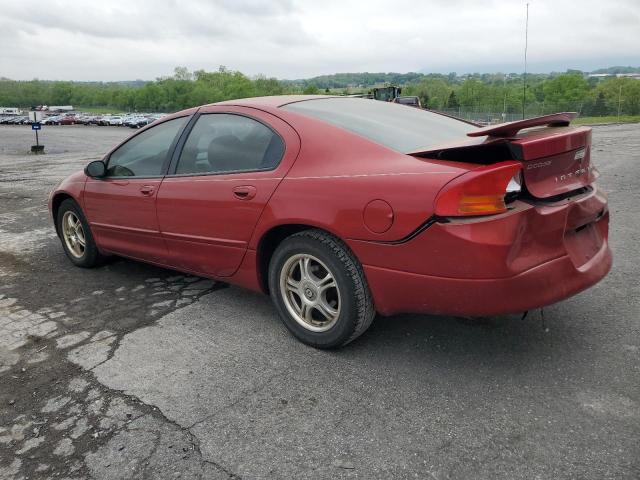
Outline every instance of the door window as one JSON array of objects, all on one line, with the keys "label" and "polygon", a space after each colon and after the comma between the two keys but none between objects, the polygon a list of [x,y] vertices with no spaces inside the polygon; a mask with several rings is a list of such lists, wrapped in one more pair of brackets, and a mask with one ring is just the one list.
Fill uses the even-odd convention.
[{"label": "door window", "polygon": [[188,117],[181,117],[164,122],[141,133],[125,143],[110,155],[107,168],[107,176],[113,177],[132,176],[141,176],[145,177],[160,176],[164,174],[164,168],[171,145],[188,120]]},{"label": "door window", "polygon": [[248,117],[231,114],[204,114],[199,117],[190,134],[181,153],[176,172],[178,174],[199,174],[267,170],[274,169],[279,163],[284,153],[285,148],[284,143],[280,136],[264,124]]}]

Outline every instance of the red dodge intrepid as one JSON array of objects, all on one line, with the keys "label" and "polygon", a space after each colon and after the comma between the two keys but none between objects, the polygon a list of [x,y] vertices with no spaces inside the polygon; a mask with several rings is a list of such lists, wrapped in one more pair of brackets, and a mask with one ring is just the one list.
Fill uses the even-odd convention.
[{"label": "red dodge intrepid", "polygon": [[609,215],[606,196],[594,183],[598,174],[591,162],[591,128],[568,126],[575,114],[564,113],[482,128],[440,114],[396,104],[358,98],[318,96],[280,96],[229,101],[186,110],[157,121],[131,136],[104,157],[63,181],[50,195],[49,207],[67,256],[78,267],[95,267],[106,255],[115,254],[269,293],[285,325],[299,340],[319,348],[339,347],[355,339],[368,328],[377,312],[384,315],[406,312],[467,316],[484,316],[520,312],[557,302],[592,286],[608,273],[612,260],[607,240]]}]

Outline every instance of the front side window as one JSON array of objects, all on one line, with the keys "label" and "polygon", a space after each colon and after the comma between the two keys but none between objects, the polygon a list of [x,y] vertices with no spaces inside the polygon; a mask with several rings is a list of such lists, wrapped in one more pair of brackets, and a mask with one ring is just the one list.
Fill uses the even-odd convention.
[{"label": "front side window", "polygon": [[284,142],[275,132],[265,125],[253,119],[239,115],[217,113],[201,115],[192,129],[181,153],[175,174],[199,174],[265,170],[271,170],[278,165],[284,153]]},{"label": "front side window", "polygon": [[107,168],[107,176],[117,177],[126,176],[159,176],[164,174],[164,167],[171,145],[188,120],[188,117],[180,117],[162,123],[145,131],[134,137],[116,150],[110,155]]}]

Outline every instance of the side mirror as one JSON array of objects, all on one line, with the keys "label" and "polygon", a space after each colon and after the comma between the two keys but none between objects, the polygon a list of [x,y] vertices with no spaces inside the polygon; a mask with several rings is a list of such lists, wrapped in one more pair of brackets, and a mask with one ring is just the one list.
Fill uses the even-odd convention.
[{"label": "side mirror", "polygon": [[84,171],[86,175],[92,178],[101,178],[105,177],[107,172],[105,163],[99,160],[97,161],[92,161],[86,166]]}]

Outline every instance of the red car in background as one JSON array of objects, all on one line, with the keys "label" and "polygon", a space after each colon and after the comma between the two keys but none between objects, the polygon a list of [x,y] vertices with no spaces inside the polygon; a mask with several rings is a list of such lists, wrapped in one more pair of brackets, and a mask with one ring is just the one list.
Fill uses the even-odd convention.
[{"label": "red car in background", "polygon": [[612,259],[607,240],[609,215],[606,196],[594,182],[598,174],[591,162],[591,129],[569,126],[574,114],[560,114],[482,128],[436,113],[368,99],[320,96],[282,96],[229,101],[178,112],[142,129],[97,161],[63,181],[50,195],[50,210],[67,256],[79,267],[97,266],[104,255],[115,254],[227,282],[270,294],[286,327],[303,342],[322,348],[338,347],[352,341],[366,330],[377,312],[384,315],[407,312],[468,316],[484,316],[526,311],[562,300],[595,284],[609,272]]},{"label": "red car in background", "polygon": [[78,117],[74,114],[65,114],[64,116],[60,117],[56,123],[59,125],[74,125],[79,122]]}]

